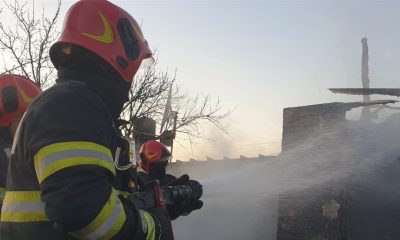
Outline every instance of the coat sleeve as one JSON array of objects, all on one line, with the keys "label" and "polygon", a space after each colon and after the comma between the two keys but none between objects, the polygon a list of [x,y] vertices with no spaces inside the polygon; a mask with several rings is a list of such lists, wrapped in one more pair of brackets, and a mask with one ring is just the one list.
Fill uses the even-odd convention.
[{"label": "coat sleeve", "polygon": [[9,151],[8,147],[7,150],[4,148],[5,149],[0,149],[0,210],[2,205],[5,193],[6,181],[7,172],[8,164],[9,159],[8,158],[6,152],[7,151]]}]

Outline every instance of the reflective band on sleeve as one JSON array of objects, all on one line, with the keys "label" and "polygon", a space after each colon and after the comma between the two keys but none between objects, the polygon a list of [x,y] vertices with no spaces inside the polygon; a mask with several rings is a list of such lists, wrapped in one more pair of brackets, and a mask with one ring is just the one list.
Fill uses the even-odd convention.
[{"label": "reflective band on sleeve", "polygon": [[90,240],[99,239],[110,239],[118,233],[121,229],[126,219],[125,211],[120,200],[117,196],[117,192],[114,190],[109,198],[100,212],[96,217],[89,225],[82,229],[74,232],[69,233],[76,238],[81,239],[86,239]]},{"label": "reflective band on sleeve", "polygon": [[98,144],[90,142],[63,142],[49,145],[39,150],[34,157],[35,169],[39,182],[40,183],[49,176],[54,173],[68,167],[83,165],[96,165],[107,169],[115,175],[115,170],[112,155],[110,149]]},{"label": "reflective band on sleeve", "polygon": [[155,240],[155,226],[154,221],[151,215],[148,213],[142,210],[139,210],[140,212],[142,223],[142,225],[144,233],[147,233],[146,238],[146,240]]},{"label": "reflective band on sleeve", "polygon": [[3,205],[1,211],[1,222],[30,222],[45,221],[49,221],[45,214],[45,205],[40,199],[40,191],[7,191],[4,198]]}]

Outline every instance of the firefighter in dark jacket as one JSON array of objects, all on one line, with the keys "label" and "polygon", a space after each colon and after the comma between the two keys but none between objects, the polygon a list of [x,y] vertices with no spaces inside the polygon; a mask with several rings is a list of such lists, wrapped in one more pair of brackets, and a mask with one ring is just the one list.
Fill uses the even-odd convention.
[{"label": "firefighter in dark jacket", "polygon": [[2,204],[5,192],[7,171],[11,148],[12,141],[21,118],[28,107],[35,97],[39,95],[41,92],[40,88],[33,82],[25,77],[12,74],[2,74],[0,77],[0,209]]},{"label": "firefighter in dark jacket", "polygon": [[139,165],[141,169],[138,173],[138,181],[139,185],[145,185],[146,183],[156,179],[159,181],[161,186],[164,186],[173,181],[177,178],[175,176],[166,173],[166,168],[168,163],[172,156],[171,152],[168,150],[166,146],[155,140],[146,141],[140,148],[139,151],[140,160]]},{"label": "firefighter in dark jacket", "polygon": [[[170,186],[187,185],[194,189],[201,195],[198,191],[202,191],[201,185],[197,181],[190,179],[186,173],[178,178],[170,174],[166,173],[166,168],[170,159],[171,159],[172,155],[165,145],[155,140],[149,140],[144,143],[139,150],[140,160],[139,165],[141,169],[138,173],[138,185],[141,190],[145,190],[147,184],[157,179],[162,187]],[[169,214],[171,219],[175,219],[183,215],[187,215],[191,212],[202,208],[203,204],[202,200],[188,200],[186,199],[175,203],[174,207],[168,207]]]},{"label": "firefighter in dark jacket", "polygon": [[42,240],[77,239],[122,239],[126,240],[157,239],[166,240],[173,239],[170,219],[167,210],[160,208],[155,208],[145,211],[136,208],[133,202],[119,194],[119,186],[115,186],[116,171],[113,160],[118,158],[117,153],[119,138],[116,122],[128,97],[129,90],[135,74],[145,59],[150,59],[152,54],[137,22],[124,10],[105,0],[81,0],[74,4],[67,13],[60,39],[50,48],[50,57],[58,72],[57,83],[34,101],[25,115],[16,134],[8,175],[6,191],[1,217],[0,238],[10,240],[38,239]]}]

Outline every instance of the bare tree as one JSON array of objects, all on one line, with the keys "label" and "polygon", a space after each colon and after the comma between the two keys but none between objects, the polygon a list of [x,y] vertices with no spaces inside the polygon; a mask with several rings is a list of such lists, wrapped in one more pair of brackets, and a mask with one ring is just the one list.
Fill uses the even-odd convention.
[{"label": "bare tree", "polygon": [[153,65],[147,68],[142,72],[137,75],[130,91],[130,95],[128,103],[126,103],[121,117],[128,122],[122,128],[122,129],[126,135],[131,136],[134,129],[134,124],[136,120],[142,117],[147,117],[157,119],[162,113],[167,96],[168,90],[175,80],[175,77],[171,77],[168,72],[158,71],[157,68],[157,60]]},{"label": "bare tree", "polygon": [[[218,129],[225,133],[229,132],[227,128],[222,122],[222,120],[229,116],[232,112],[232,110],[224,110],[219,99],[214,101],[209,94],[205,95],[201,95],[191,96],[187,93],[180,95],[178,95],[174,102],[175,102],[175,108],[178,114],[176,126],[176,131],[179,133],[183,133],[189,137],[200,137],[203,129],[204,124],[209,123],[213,124]],[[171,119],[168,126],[171,126]]]},{"label": "bare tree", "polygon": [[[157,71],[158,64],[157,61],[152,66],[148,68],[141,74],[139,74],[134,83],[130,95],[130,100],[125,106],[122,117],[127,123],[122,128],[126,135],[131,136],[134,131],[134,124],[137,119],[143,117],[149,117],[155,120],[159,127],[164,117],[166,104],[171,86],[176,82],[175,74],[171,75],[164,71]],[[176,133],[189,137],[201,137],[202,126],[207,123],[211,123],[223,132],[227,132],[227,127],[222,124],[222,120],[231,114],[230,110],[224,111],[218,98],[215,102],[210,95],[197,95],[193,97],[187,92],[182,92],[179,87],[175,86],[172,90],[170,110],[167,119],[164,130],[171,130],[174,126],[174,113],[176,113]]]},{"label": "bare tree", "polygon": [[[48,55],[50,44],[57,38],[56,23],[61,9],[61,0],[58,0],[56,10],[51,18],[46,17],[43,8],[39,17],[35,12],[35,6],[28,8],[27,2],[3,0],[5,8],[15,19],[15,26],[7,26],[0,22],[0,47],[4,68],[0,73],[14,73],[23,75],[35,81],[40,88],[49,86],[54,78],[54,69]],[[139,73],[131,90],[129,102],[125,105],[122,117],[128,123],[122,126],[123,132],[129,136],[133,134],[135,121],[142,117],[148,117],[154,119],[157,123],[161,123],[170,89],[175,82],[175,74],[171,75],[166,71],[159,71],[157,61],[156,63]],[[175,120],[176,132],[192,137],[199,137],[202,124],[211,123],[226,133],[226,127],[221,124],[221,120],[230,115],[230,110],[223,112],[218,99],[215,103],[209,95],[198,95],[193,97],[186,92],[182,93],[179,88],[175,87],[172,92],[171,105],[170,109],[177,113],[176,118],[172,115],[167,118],[165,130],[170,130],[173,126],[173,121]]]},{"label": "bare tree", "polygon": [[15,21],[15,26],[6,26],[0,22],[0,50],[2,50],[2,55],[4,67],[1,72],[4,73],[14,73],[23,75],[33,80],[41,88],[49,85],[49,80],[54,78],[54,69],[49,58],[48,53],[51,44],[56,38],[58,34],[56,30],[56,22],[59,15],[62,0],[58,0],[56,10],[54,14],[51,18],[46,17],[43,8],[40,15],[36,15],[34,5],[31,10],[27,6],[27,2],[21,3],[15,0],[11,4],[4,0],[5,10],[9,10]]}]

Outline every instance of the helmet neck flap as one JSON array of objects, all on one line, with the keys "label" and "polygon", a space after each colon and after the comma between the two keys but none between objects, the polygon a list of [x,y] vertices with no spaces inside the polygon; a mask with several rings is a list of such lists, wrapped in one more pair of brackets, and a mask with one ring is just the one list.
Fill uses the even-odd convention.
[{"label": "helmet neck flap", "polygon": [[[114,120],[118,119],[122,111],[125,102],[127,102],[129,98],[130,83],[126,82],[110,65],[95,55],[89,52],[78,56],[74,55],[75,57],[66,61],[64,67],[59,67],[58,72],[58,77],[57,82],[78,81],[85,82],[89,89],[93,91],[104,101],[112,115]],[[76,57],[80,60],[76,61]]]}]

